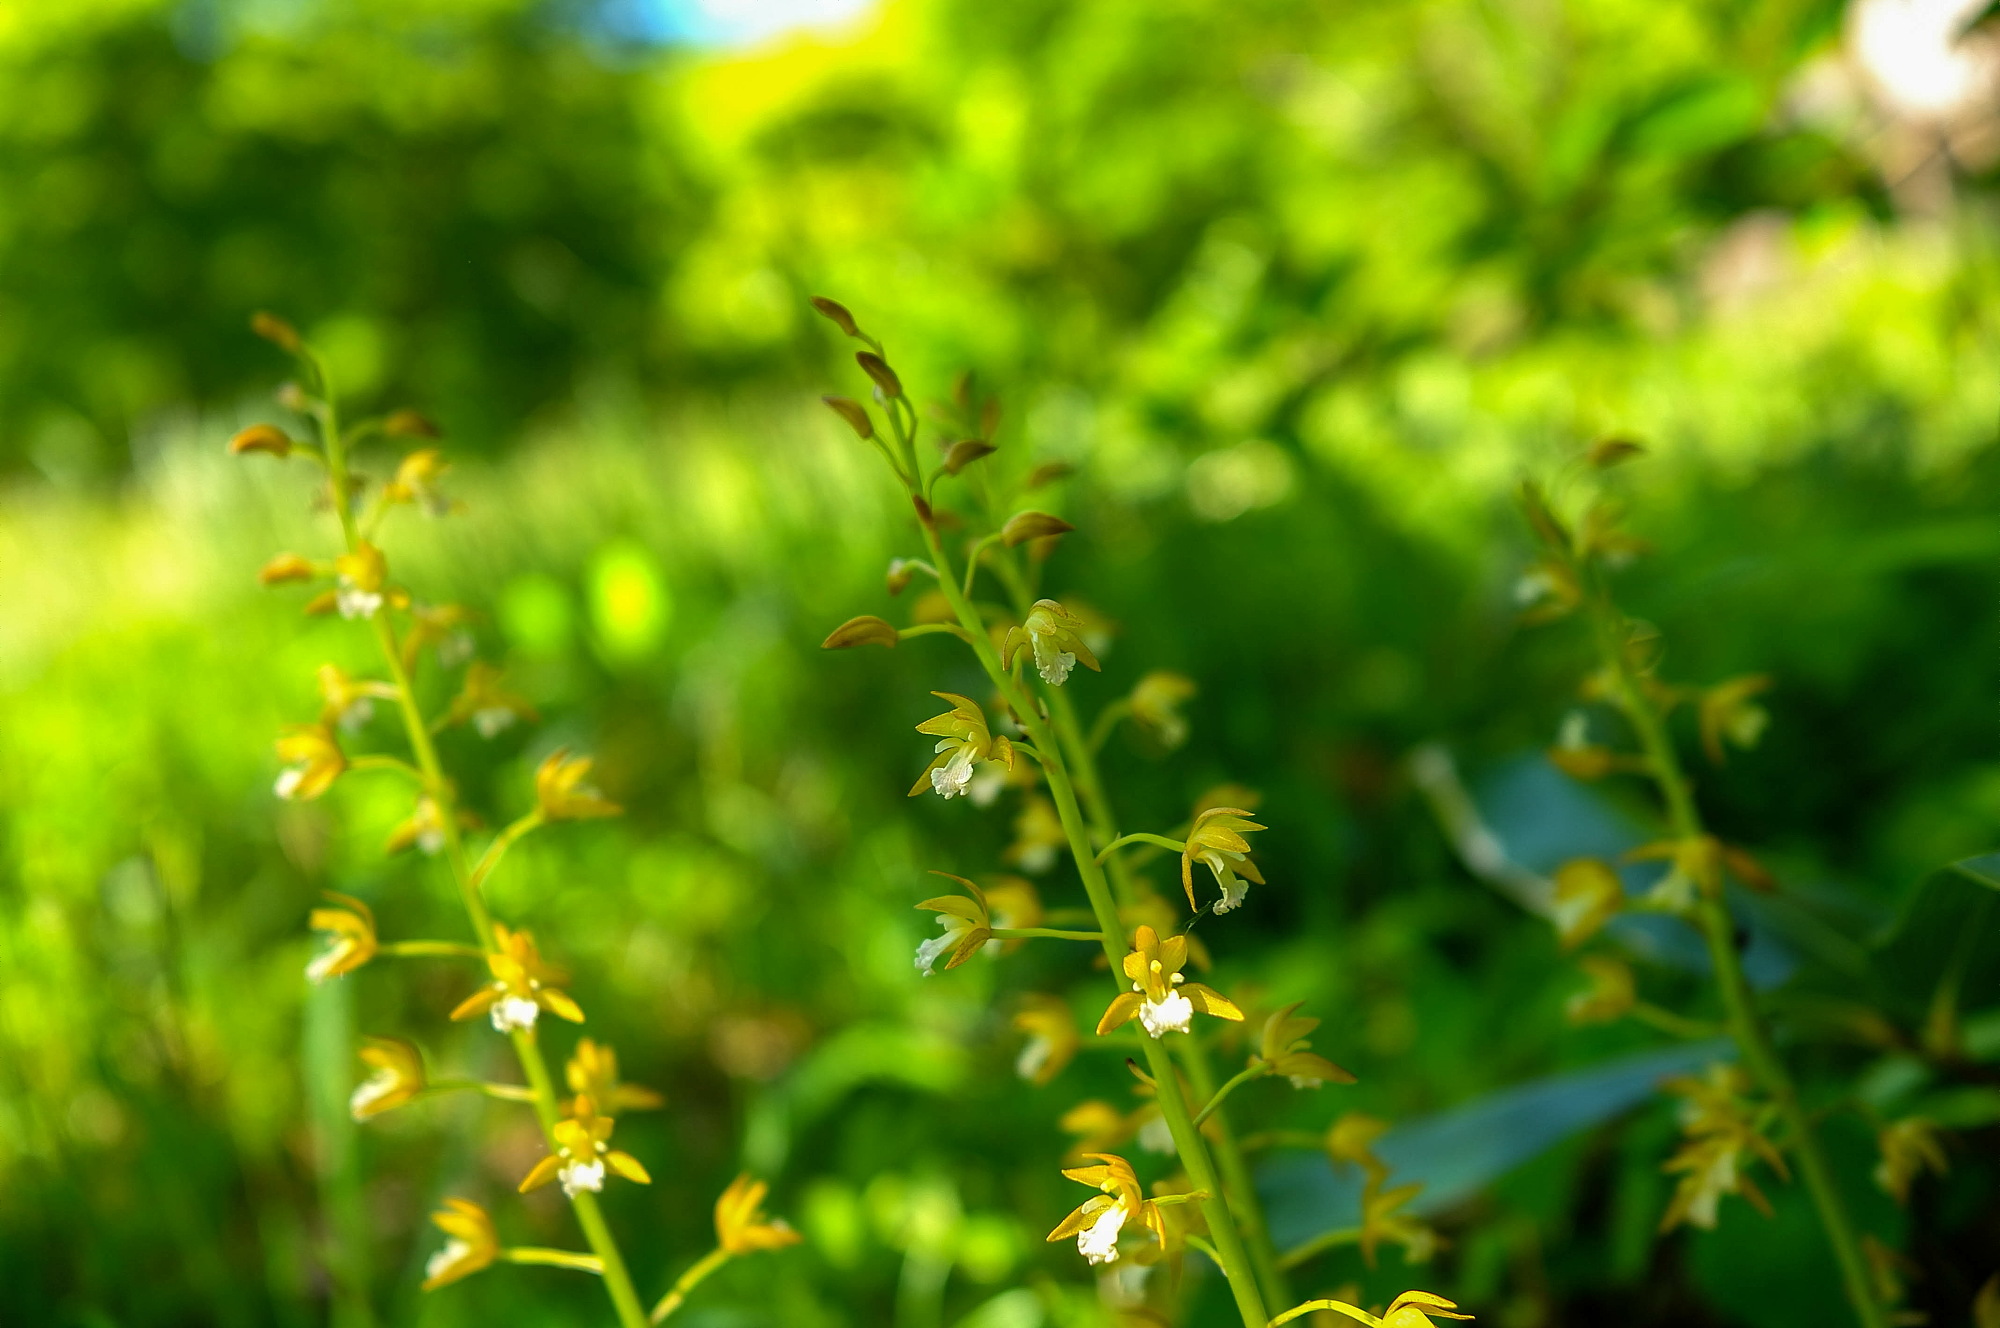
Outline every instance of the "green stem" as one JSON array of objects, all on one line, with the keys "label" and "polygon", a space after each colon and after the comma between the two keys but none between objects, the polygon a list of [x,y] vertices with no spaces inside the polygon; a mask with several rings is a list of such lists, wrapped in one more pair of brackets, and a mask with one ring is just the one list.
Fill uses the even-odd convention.
[{"label": "green stem", "polygon": [[1177,854],[1184,852],[1186,847],[1185,842],[1165,836],[1146,832],[1134,832],[1120,836],[1104,846],[1096,855],[1096,861],[1101,865],[1119,848],[1134,844],[1150,844],[1165,848]]},{"label": "green stem", "polygon": [[500,1256],[504,1261],[517,1264],[561,1267],[601,1275],[603,1271],[602,1262],[597,1256],[543,1247],[512,1247],[501,1250]]},{"label": "green stem", "polygon": [[421,785],[425,782],[421,771],[407,762],[391,756],[375,754],[364,754],[348,758],[347,767],[352,772],[380,771],[398,774]]},{"label": "green stem", "polygon": [[1103,933],[1094,931],[1090,932],[1035,927],[1031,928],[991,928],[991,936],[998,939],[1020,939],[1043,938],[1095,942],[1103,942]]},{"label": "green stem", "polygon": [[452,942],[428,940],[411,940],[380,944],[377,954],[398,957],[456,957],[483,958],[487,952],[479,947]]},{"label": "green stem", "polygon": [[[1243,1232],[1254,1265],[1270,1303],[1285,1304],[1293,1296],[1267,1225],[1244,1151],[1226,1111],[1221,1109],[1220,1093],[1214,1089],[1215,1075],[1207,1045],[1191,1038],[1182,1048],[1182,1057],[1193,1091],[1208,1097],[1210,1105],[1204,1109],[1214,1141],[1216,1157]],[[1318,1147],[1319,1141],[1315,1136],[1309,1146]]]},{"label": "green stem", "polygon": [[[1695,911],[1725,1008],[1729,1031],[1752,1074],[1763,1086],[1790,1134],[1806,1186],[1838,1265],[1844,1289],[1862,1328],[1887,1328],[1887,1318],[1877,1298],[1849,1216],[1819,1140],[1788,1071],[1776,1053],[1742,970],[1735,942],[1735,924],[1720,890],[1704,883]],[[1672,832],[1681,841],[1703,840],[1707,833],[1661,714],[1648,698],[1629,661],[1622,641],[1623,618],[1601,593],[1592,600],[1598,649],[1612,680],[1619,705],[1638,738],[1664,802]]]},{"label": "green stem", "polygon": [[654,1307],[649,1316],[650,1323],[658,1324],[680,1307],[690,1292],[702,1281],[725,1264],[730,1256],[726,1249],[718,1247],[689,1268],[678,1278],[672,1287]]},{"label": "green stem", "polygon": [[1283,1253],[1278,1259],[1279,1267],[1286,1269],[1296,1268],[1327,1251],[1344,1245],[1361,1243],[1363,1232],[1359,1226],[1335,1229],[1321,1234]]},{"label": "green stem", "polygon": [[1375,1328],[1380,1328],[1384,1321],[1375,1316],[1345,1302],[1331,1299],[1321,1299],[1306,1302],[1284,1312],[1271,1320],[1268,1328],[1274,1328],[1313,1312],[1324,1310],[1335,1312]]},{"label": "green stem", "polygon": [[1207,1104],[1193,1117],[1193,1122],[1197,1127],[1203,1124],[1235,1088],[1254,1079],[1265,1077],[1268,1072],[1268,1065],[1256,1062],[1207,1094]]},{"label": "green stem", "polygon": [[[397,702],[413,757],[427,790],[437,805],[448,865],[477,940],[485,953],[492,953],[496,945],[491,917],[468,868],[452,785],[445,775],[384,605],[370,620]],[[591,1247],[602,1262],[604,1281],[623,1328],[642,1328],[647,1321],[619,1251],[592,1193],[583,1190],[573,1198],[574,1211]],[[353,517],[345,448],[340,431],[332,386],[323,366],[314,361],[323,393],[319,413],[334,505],[349,553],[357,551],[361,540]],[[512,1031],[511,1040],[534,1097],[534,1108],[550,1150],[558,1148],[554,1128],[560,1118],[557,1093],[532,1029]]]},{"label": "green stem", "polygon": [[1629,1012],[1633,1018],[1671,1036],[1692,1040],[1704,1039],[1726,1034],[1728,1030],[1712,1023],[1687,1018],[1647,1002],[1637,1002]]},{"label": "green stem", "polygon": [[[1039,750],[1049,789],[1102,935],[1101,942],[1117,989],[1124,991],[1116,976],[1122,971],[1125,934],[1101,866],[1096,862],[1089,834],[1057,740],[1031,697],[1023,695],[1015,679],[1005,670],[970,601],[962,592],[931,521],[924,521],[923,533],[931,558],[940,573],[940,585],[961,623],[974,638],[971,644],[983,667]],[[1158,1102],[1192,1184],[1212,1196],[1201,1204],[1219,1260],[1246,1328],[1265,1328],[1267,1314],[1234,1218],[1222,1194],[1214,1165],[1199,1132],[1194,1128],[1170,1054],[1158,1039],[1146,1039],[1142,1049],[1158,1090]]]}]

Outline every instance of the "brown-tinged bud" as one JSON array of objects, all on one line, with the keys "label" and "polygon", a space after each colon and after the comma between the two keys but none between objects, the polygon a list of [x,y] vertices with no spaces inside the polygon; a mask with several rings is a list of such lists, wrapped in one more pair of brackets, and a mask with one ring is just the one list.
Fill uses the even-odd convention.
[{"label": "brown-tinged bud", "polygon": [[297,354],[301,347],[301,340],[297,331],[289,322],[265,311],[260,311],[253,315],[250,325],[254,334],[273,343],[289,353]]},{"label": "brown-tinged bud", "polygon": [[871,439],[875,432],[870,414],[861,404],[849,398],[829,395],[822,397],[822,402],[841,417],[856,433],[863,440]]},{"label": "brown-tinged bud", "polygon": [[394,412],[387,417],[383,425],[383,432],[389,437],[409,437],[436,439],[443,435],[438,425],[419,412],[409,409],[402,409]]},{"label": "brown-tinged bud", "polygon": [[307,602],[302,611],[307,616],[325,616],[337,611],[339,602],[338,591],[328,590],[317,595]]},{"label": "brown-tinged bud", "polygon": [[833,323],[848,337],[860,337],[861,333],[851,312],[842,304],[826,297],[814,296],[809,300],[814,310]]},{"label": "brown-tinged bud", "polygon": [[302,414],[308,411],[313,401],[312,397],[301,385],[294,381],[288,381],[280,385],[274,395],[277,402],[286,409]]},{"label": "brown-tinged bud", "polygon": [[969,370],[962,371],[955,377],[952,392],[953,401],[961,413],[969,411],[973,398],[973,376]]},{"label": "brown-tinged bud", "polygon": [[946,455],[944,466],[947,473],[955,476],[972,463],[995,452],[996,448],[982,439],[964,439],[953,444]]},{"label": "brown-tinged bud", "polygon": [[1531,481],[1525,481],[1521,488],[1521,501],[1529,521],[1544,544],[1552,549],[1567,552],[1571,547],[1568,533],[1548,505],[1539,485]]},{"label": "brown-tinged bud", "polygon": [[292,449],[293,442],[282,429],[270,424],[256,424],[241,430],[230,439],[229,448],[233,454],[264,452],[280,458],[287,457]]},{"label": "brown-tinged bud", "polygon": [[890,561],[885,580],[886,589],[891,596],[898,596],[909,586],[914,574],[914,568],[908,560],[898,558]]},{"label": "brown-tinged bud", "polygon": [[856,360],[859,365],[876,384],[885,397],[895,398],[903,396],[903,388],[899,378],[895,372],[882,357],[870,351],[856,353]]},{"label": "brown-tinged bud", "polygon": [[1070,463],[1057,461],[1045,463],[1035,468],[1028,477],[1026,484],[1027,490],[1033,490],[1065,478],[1074,473],[1075,468]]},{"label": "brown-tinged bud", "polygon": [[982,436],[989,438],[996,436],[1001,418],[1001,407],[998,398],[988,398],[983,405],[980,416],[979,425]]},{"label": "brown-tinged bud", "polygon": [[1644,454],[1646,450],[1643,445],[1634,440],[1621,437],[1611,437],[1600,440],[1592,445],[1587,454],[1588,463],[1599,470],[1608,469]]},{"label": "brown-tinged bud", "polygon": [[1004,544],[1011,549],[1027,541],[1061,535],[1074,530],[1072,525],[1053,515],[1036,511],[1026,511],[1018,514],[1008,520],[1001,532]]},{"label": "brown-tinged bud", "polygon": [[870,615],[862,615],[851,619],[834,630],[822,643],[822,649],[845,649],[872,643],[894,649],[899,639],[898,630],[884,619]]},{"label": "brown-tinged bud", "polygon": [[933,525],[936,519],[936,515],[930,503],[922,495],[912,494],[913,507],[920,521],[927,526]]},{"label": "brown-tinged bud", "polygon": [[259,580],[262,585],[269,586],[296,581],[309,581],[319,574],[311,561],[300,555],[292,553],[282,553],[272,558],[259,572]]}]

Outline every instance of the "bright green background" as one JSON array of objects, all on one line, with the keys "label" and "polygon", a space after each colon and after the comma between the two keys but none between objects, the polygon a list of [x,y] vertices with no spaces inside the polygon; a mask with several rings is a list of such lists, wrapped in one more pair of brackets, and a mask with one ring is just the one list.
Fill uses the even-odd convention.
[{"label": "bright green background", "polygon": [[[881,570],[917,538],[881,467],[812,398],[863,386],[806,294],[849,301],[927,399],[969,367],[1006,400],[996,463],[1075,462],[1051,584],[1119,623],[1104,673],[1071,684],[1091,709],[1159,665],[1199,680],[1191,745],[1167,761],[1117,738],[1107,764],[1128,825],[1167,828],[1225,778],[1264,792],[1266,888],[1208,932],[1222,985],[1303,1000],[1359,1086],[1294,1097],[1267,1083],[1237,1099],[1246,1121],[1315,1129],[1346,1108],[1408,1120],[1657,1041],[1638,1029],[1568,1030],[1560,1006],[1578,981],[1549,934],[1458,867],[1402,767],[1417,743],[1445,741],[1477,783],[1550,741],[1585,663],[1573,630],[1516,631],[1510,587],[1530,555],[1509,492],[1609,432],[1646,440],[1629,501],[1656,553],[1625,579],[1629,607],[1664,629],[1673,678],[1774,675],[1765,745],[1701,781],[1719,831],[1764,853],[1796,896],[1794,999],[1862,989],[1854,956],[1935,867],[2000,839],[2000,469],[1992,207],[1976,149],[1908,171],[1911,129],[1839,90],[1839,4],[912,0],[845,36],[705,56],[631,41],[592,4],[473,0],[0,0],[0,1023],[0,1319],[42,1324],[575,1323],[605,1318],[597,1290],[562,1272],[504,1269],[420,1299],[428,1210],[447,1192],[491,1202],[511,1239],[574,1242],[559,1199],[506,1197],[539,1146],[510,1108],[453,1101],[343,1126],[356,1030],[416,1036],[438,1064],[501,1072],[492,1037],[441,1021],[467,980],[446,964],[383,965],[309,992],[304,914],[325,887],[367,896],[392,934],[459,934],[453,898],[427,863],[379,856],[399,795],[358,777],[311,806],[275,802],[270,738],[313,713],[319,663],[367,667],[366,642],[253,581],[270,552],[331,549],[303,468],[222,454],[286,369],[245,323],[266,306],[298,321],[364,403],[423,406],[444,424],[465,517],[390,529],[398,578],[481,609],[480,642],[545,713],[538,731],[446,741],[469,801],[494,821],[524,807],[532,763],[558,742],[591,750],[626,819],[541,835],[510,858],[492,898],[572,968],[592,1025],[671,1106],[619,1129],[658,1180],[607,1201],[648,1291],[706,1250],[712,1196],[749,1165],[810,1241],[718,1276],[685,1312],[689,1325],[1096,1323],[1082,1262],[1039,1239],[1082,1194],[1056,1175],[1061,1111],[1092,1094],[1131,1106],[1116,1058],[1093,1056],[1041,1091],[1014,1081],[1008,997],[1035,988],[1099,1000],[1103,982],[1060,948],[919,979],[923,868],[992,869],[1008,817],[901,795],[924,759],[929,689],[982,690],[946,641],[823,656],[818,639],[854,612],[899,613]],[[1662,1103],[1599,1124],[1438,1217],[1452,1246],[1427,1270],[1326,1259],[1301,1287],[1444,1291],[1494,1325],[1838,1323],[1829,1265],[1794,1188],[1773,1183],[1773,1223],[1730,1201],[1718,1232],[1651,1243],[1672,1119]],[[1993,1130],[1967,1133],[1906,1218],[1871,1188],[1866,1128],[1838,1113],[1827,1130],[1864,1223],[1917,1260],[1916,1304],[1953,1325],[2000,1259]],[[1816,1103],[1859,1083],[1893,1105],[1907,1063],[1833,1039],[1798,1052]],[[1888,979],[1913,1024],[1938,955],[1920,947]],[[1684,975],[1646,971],[1660,998],[1702,1008]]]}]

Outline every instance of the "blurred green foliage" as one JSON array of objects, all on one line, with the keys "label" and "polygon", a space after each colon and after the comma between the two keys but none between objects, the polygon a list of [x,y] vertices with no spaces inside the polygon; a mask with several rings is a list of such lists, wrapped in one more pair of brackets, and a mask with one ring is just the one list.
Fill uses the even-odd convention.
[{"label": "blurred green foliage", "polygon": [[[709,1246],[708,1204],[741,1167],[764,1173],[808,1244],[724,1272],[685,1311],[690,1323],[1015,1328],[1099,1321],[1078,1259],[1040,1239],[1072,1202],[1055,1118],[1085,1096],[1134,1106],[1115,1058],[1090,1055],[1044,1090],[1013,1079],[1012,996],[1102,981],[1039,949],[922,981],[911,967],[926,869],[988,870],[1010,837],[1006,816],[906,798],[934,688],[978,690],[940,647],[822,656],[822,634],[855,612],[891,613],[881,569],[914,545],[874,463],[811,398],[851,387],[807,293],[849,300],[933,397],[966,368],[1003,395],[1002,452],[1078,465],[1051,587],[1116,620],[1105,676],[1075,683],[1089,707],[1163,666],[1199,681],[1191,744],[1169,759],[1116,738],[1107,763],[1127,818],[1164,827],[1224,779],[1263,791],[1265,887],[1229,921],[1216,979],[1324,1017],[1315,1045],[1361,1076],[1356,1087],[1241,1095],[1256,1128],[1316,1129],[1347,1108],[1410,1122],[1658,1044],[1643,1028],[1566,1028],[1576,976],[1547,929],[1462,869],[1406,774],[1419,743],[1448,743],[1510,848],[1575,832],[1528,770],[1571,702],[1587,647],[1564,629],[1518,633],[1510,587],[1530,554],[1508,493],[1607,432],[1646,440],[1630,501],[1654,552],[1627,576],[1625,603],[1662,627],[1676,679],[1771,673],[1773,726],[1760,748],[1700,777],[1718,831],[1764,854],[1787,888],[1760,922],[1797,960],[1777,999],[1812,1012],[1875,981],[1892,1018],[1920,1027],[1939,946],[1919,938],[1866,952],[1936,869],[2000,839],[1999,622],[1999,294],[1982,157],[1898,157],[1915,129],[1867,97],[1838,4],[906,0],[846,33],[710,54],[636,44],[591,4],[487,0],[0,0],[0,554],[9,570],[0,656],[0,1319],[52,1324],[569,1323],[601,1307],[569,1274],[511,1268],[420,1298],[428,1210],[445,1192],[502,1198],[539,1145],[504,1106],[445,1100],[354,1129],[341,1114],[355,1033],[413,1029],[437,1062],[479,1070],[491,1044],[443,1025],[461,975],[416,962],[307,991],[305,912],[326,887],[367,897],[394,933],[456,935],[455,903],[426,865],[378,849],[406,807],[357,779],[319,805],[276,805],[270,737],[313,711],[316,665],[365,666],[360,642],[253,583],[266,555],[307,543],[308,481],[221,454],[281,369],[245,321],[260,306],[295,317],[363,397],[442,420],[468,516],[392,532],[399,577],[480,609],[479,642],[545,714],[540,730],[447,740],[469,802],[495,823],[525,806],[532,763],[558,742],[589,749],[628,816],[516,849],[493,893],[571,967],[592,1027],[670,1107],[620,1125],[658,1183],[606,1196],[643,1288],[657,1289]],[[1304,1289],[1434,1287],[1498,1325],[1838,1323],[1827,1263],[1796,1186],[1654,1246],[1672,1109],[1629,1104],[1434,1214],[1451,1243],[1431,1270],[1327,1258]],[[1906,1214],[1873,1189],[1867,1125],[1836,1112],[1828,1139],[1865,1224],[1913,1259],[1912,1304],[1959,1323],[2000,1246],[1993,1126],[1976,1124],[2000,1054],[1984,979],[1966,985],[1968,1063],[1950,1069],[1839,1038],[1789,1047],[1820,1107],[1853,1090],[1885,1112],[1954,1092],[1969,1129]],[[560,1199],[500,1206],[509,1238],[568,1243]],[[1627,827],[1646,811],[1592,793],[1575,815]],[[1934,881],[1914,920],[1950,936],[1956,907]]]}]

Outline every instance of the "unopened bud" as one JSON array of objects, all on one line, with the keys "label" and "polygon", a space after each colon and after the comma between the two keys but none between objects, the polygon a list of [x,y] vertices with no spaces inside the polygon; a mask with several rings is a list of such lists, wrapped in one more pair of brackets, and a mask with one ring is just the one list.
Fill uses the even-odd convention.
[{"label": "unopened bud", "polygon": [[846,422],[862,440],[874,437],[872,418],[861,404],[851,399],[838,396],[823,396],[822,401]]},{"label": "unopened bud", "polygon": [[894,398],[903,396],[903,389],[898,376],[882,357],[870,351],[863,351],[856,354],[856,361],[875,383],[885,397]]},{"label": "unopened bud", "polygon": [[1033,470],[1026,481],[1026,488],[1030,490],[1039,488],[1067,477],[1074,473],[1075,468],[1070,463],[1058,461],[1044,463]]},{"label": "unopened bud", "polygon": [[1031,540],[1060,535],[1075,530],[1071,524],[1050,514],[1034,511],[1020,513],[1009,519],[1002,529],[1002,540],[1007,547],[1012,548]]},{"label": "unopened bud", "polygon": [[383,433],[390,437],[416,437],[430,439],[441,438],[441,429],[431,420],[415,410],[401,409],[390,414],[383,423]]},{"label": "unopened bud", "polygon": [[884,619],[870,615],[862,615],[851,619],[834,630],[823,642],[822,649],[845,649],[872,643],[894,648],[899,639],[898,630]]},{"label": "unopened bud", "polygon": [[324,616],[332,614],[337,610],[339,601],[338,592],[329,589],[317,595],[307,602],[302,611],[307,616]]},{"label": "unopened bud", "polygon": [[318,574],[312,562],[301,555],[290,553],[283,553],[272,558],[259,572],[259,581],[264,587],[288,582],[311,580]]},{"label": "unopened bud", "polygon": [[888,567],[885,581],[886,589],[891,596],[898,596],[909,586],[914,574],[914,567],[908,560],[898,558],[892,560]]},{"label": "unopened bud", "polygon": [[947,454],[944,464],[947,473],[956,476],[967,466],[997,450],[990,444],[980,439],[964,439],[953,444]]},{"label": "unopened bud", "polygon": [[285,408],[301,414],[306,413],[314,400],[309,393],[295,381],[287,381],[278,388],[275,394],[276,401]]},{"label": "unopened bud", "polygon": [[254,334],[273,343],[289,353],[297,354],[301,347],[301,339],[295,328],[287,321],[265,311],[260,311],[252,316],[250,327]]},{"label": "unopened bud", "polygon": [[814,310],[833,323],[848,337],[858,337],[862,335],[852,314],[843,304],[825,297],[815,296],[809,300]]},{"label": "unopened bud", "polygon": [[1643,454],[1646,449],[1637,441],[1620,437],[1612,437],[1598,441],[1591,446],[1587,454],[1588,462],[1597,469],[1608,469]]},{"label": "unopened bud", "polygon": [[241,430],[230,439],[229,448],[233,454],[264,452],[280,458],[287,457],[292,449],[293,442],[282,429],[270,424],[256,424]]}]

